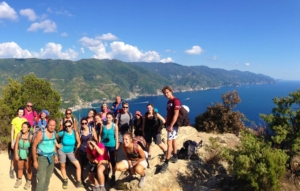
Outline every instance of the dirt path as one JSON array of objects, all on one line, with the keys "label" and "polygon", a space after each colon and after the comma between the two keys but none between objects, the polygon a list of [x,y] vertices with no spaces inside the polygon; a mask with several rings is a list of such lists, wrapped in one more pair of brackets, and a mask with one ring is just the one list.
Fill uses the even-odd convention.
[{"label": "dirt path", "polygon": [[[75,190],[80,191],[92,190],[91,186],[88,180],[86,178],[86,180],[88,187],[86,188],[76,188],[75,185],[75,167],[71,164],[70,163],[67,167],[67,173],[69,181],[68,185],[68,189],[62,189],[62,181],[60,172],[59,165],[55,166],[54,172],[51,178],[49,188],[50,191],[65,191],[77,189]],[[10,179],[9,174],[9,170],[10,162],[9,160],[7,151],[0,151],[0,191],[8,191],[13,190],[17,191],[20,190],[24,191],[23,187],[24,187],[26,180],[24,176],[23,176],[22,180],[22,184],[18,189],[14,188],[14,186],[16,179]],[[36,176],[33,176],[32,181],[33,179],[32,183],[33,187],[30,189],[33,191],[35,187],[36,184],[34,180]],[[88,173],[88,165],[84,173],[84,177],[87,177]],[[108,187],[106,187],[107,190],[111,190],[112,191],[116,189],[111,189]],[[118,160],[124,158],[122,157],[124,156],[120,155]],[[120,174],[121,173],[116,173],[116,174],[117,179]],[[33,175],[36,172],[33,167]]]}]

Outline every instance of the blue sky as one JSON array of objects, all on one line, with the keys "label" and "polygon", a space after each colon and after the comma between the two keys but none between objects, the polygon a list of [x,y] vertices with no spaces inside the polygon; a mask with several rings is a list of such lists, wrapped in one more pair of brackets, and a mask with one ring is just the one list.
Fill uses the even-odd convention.
[{"label": "blue sky", "polygon": [[276,79],[295,80],[300,80],[300,1],[296,0],[277,1],[265,0],[253,0],[249,1],[233,0],[199,0],[181,1],[177,0],[169,1],[156,0],[148,1],[134,0],[128,1],[122,0],[98,1],[94,0],[80,1],[64,1],[60,0],[42,1],[31,0],[25,1],[16,0],[6,1],[0,1],[0,58],[43,58],[77,60],[85,58],[112,59],[119,59],[123,61],[173,62],[183,65],[205,65],[212,68],[221,68],[229,70],[235,69],[268,75]]}]

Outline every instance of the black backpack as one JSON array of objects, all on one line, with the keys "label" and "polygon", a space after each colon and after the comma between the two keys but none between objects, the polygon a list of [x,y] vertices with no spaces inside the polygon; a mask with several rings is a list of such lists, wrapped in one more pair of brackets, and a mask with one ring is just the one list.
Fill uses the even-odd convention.
[{"label": "black backpack", "polygon": [[183,143],[183,146],[179,152],[178,157],[180,159],[188,159],[195,160],[199,158],[197,154],[198,145],[197,142],[190,140],[188,140]]},{"label": "black backpack", "polygon": [[[188,112],[181,104],[181,108],[180,108],[178,117],[176,123],[173,125],[179,127],[183,126],[187,126],[190,125],[190,121],[188,116]],[[175,99],[179,99],[177,98],[176,97],[173,101],[173,105],[174,107],[174,103]]]}]

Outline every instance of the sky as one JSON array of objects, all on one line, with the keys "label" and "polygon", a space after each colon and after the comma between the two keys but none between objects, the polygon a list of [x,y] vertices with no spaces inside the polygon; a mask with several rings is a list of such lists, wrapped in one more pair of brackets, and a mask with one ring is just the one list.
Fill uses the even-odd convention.
[{"label": "sky", "polygon": [[133,62],[172,62],[188,66],[203,65],[213,68],[219,68],[230,70],[248,71],[267,75],[275,79],[292,80],[300,80],[300,0],[275,1],[271,0],[253,0],[249,1],[233,0],[191,0],[187,1],[179,0],[166,1],[158,0],[145,1],[137,0],[119,0],[101,1],[97,0],[77,1],[58,0],[44,1],[29,0],[25,1],[16,0],[0,1],[0,58],[29,58],[79,60],[88,58],[105,59],[116,59]]}]

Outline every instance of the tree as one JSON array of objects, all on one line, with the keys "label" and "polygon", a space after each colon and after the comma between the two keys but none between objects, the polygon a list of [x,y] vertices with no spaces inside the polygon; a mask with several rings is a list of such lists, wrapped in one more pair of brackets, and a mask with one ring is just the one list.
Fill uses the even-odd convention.
[{"label": "tree", "polygon": [[232,91],[234,92],[228,92],[224,94],[222,94],[222,98],[223,104],[219,103],[216,103],[216,104],[212,106],[208,106],[206,111],[198,116],[197,116],[195,120],[196,124],[196,129],[200,131],[213,132],[222,133],[226,132],[230,133],[234,133],[238,134],[241,130],[245,128],[245,126],[243,122],[244,115],[238,111],[232,111],[232,109],[236,107],[237,104],[241,102],[241,100],[236,90]]},{"label": "tree", "polygon": [[34,105],[33,109],[39,112],[44,109],[49,110],[51,118],[58,119],[61,117],[60,108],[61,103],[60,99],[61,99],[60,95],[51,87],[51,83],[39,78],[32,74],[22,77],[21,84],[18,80],[14,80],[8,77],[8,86],[3,87],[2,94],[0,101],[0,117],[1,121],[0,126],[0,136],[1,140],[5,143],[9,141],[10,129],[11,125],[10,124],[11,120],[16,116],[17,109],[21,107],[25,107],[27,101],[31,101]]},{"label": "tree", "polygon": [[300,104],[300,90],[298,90],[289,94],[287,97],[275,98],[274,97],[273,101],[276,106],[272,110],[272,114],[261,114],[260,116],[263,120],[267,122],[268,126],[273,133],[271,137],[272,141],[276,146],[281,148],[286,149],[292,152],[291,154],[299,153],[300,149],[300,108],[299,110]]}]

